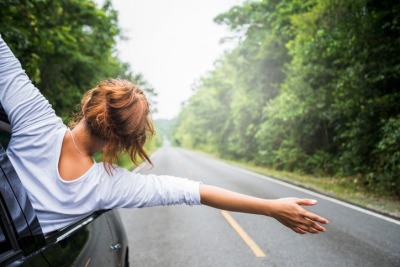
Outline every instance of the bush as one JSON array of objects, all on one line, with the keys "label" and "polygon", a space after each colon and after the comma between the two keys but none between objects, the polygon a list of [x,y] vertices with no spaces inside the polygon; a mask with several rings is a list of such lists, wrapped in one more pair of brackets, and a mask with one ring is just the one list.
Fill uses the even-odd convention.
[{"label": "bush", "polygon": [[382,138],[376,147],[373,153],[375,155],[376,167],[367,175],[366,179],[368,186],[382,192],[386,192],[400,196],[400,116],[390,118],[390,119],[385,122],[382,128]]}]

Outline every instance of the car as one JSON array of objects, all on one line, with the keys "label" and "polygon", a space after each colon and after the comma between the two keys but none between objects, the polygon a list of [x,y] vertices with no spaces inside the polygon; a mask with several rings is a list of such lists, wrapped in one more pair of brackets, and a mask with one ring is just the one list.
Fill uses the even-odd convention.
[{"label": "car", "polygon": [[26,191],[8,157],[5,150],[10,139],[10,127],[6,114],[0,106],[0,156],[0,266],[91,266],[129,266],[129,251],[126,233],[117,210],[105,210],[97,211],[70,226],[50,234],[44,235],[39,222]]}]

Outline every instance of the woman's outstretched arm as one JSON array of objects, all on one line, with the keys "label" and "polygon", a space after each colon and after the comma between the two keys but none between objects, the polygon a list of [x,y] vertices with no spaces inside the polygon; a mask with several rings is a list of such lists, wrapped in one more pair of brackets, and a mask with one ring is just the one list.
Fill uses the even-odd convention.
[{"label": "woman's outstretched arm", "polygon": [[308,199],[286,198],[271,200],[259,198],[237,193],[217,187],[208,185],[200,184],[200,195],[202,204],[216,208],[225,210],[264,215],[269,216],[274,218],[292,230],[300,234],[325,232],[327,230],[318,223],[325,224],[329,223],[328,219],[323,218],[304,209],[300,206],[309,206],[317,204],[315,200]]}]

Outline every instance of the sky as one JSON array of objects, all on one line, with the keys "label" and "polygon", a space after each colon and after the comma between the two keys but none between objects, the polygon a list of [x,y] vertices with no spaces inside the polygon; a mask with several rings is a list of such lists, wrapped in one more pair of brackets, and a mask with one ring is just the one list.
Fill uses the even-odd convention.
[{"label": "sky", "polygon": [[213,68],[213,63],[222,56],[224,50],[229,49],[233,44],[220,44],[220,39],[234,35],[225,26],[216,24],[212,20],[219,14],[227,11],[232,7],[240,4],[244,0],[113,0],[113,5],[119,14],[119,24],[128,40],[118,42],[117,49],[119,58],[123,61],[129,63],[133,72],[142,74],[144,78],[158,93],[156,100],[158,112],[152,114],[154,119],[172,119],[178,115],[183,101],[188,100],[193,93],[192,85]]}]

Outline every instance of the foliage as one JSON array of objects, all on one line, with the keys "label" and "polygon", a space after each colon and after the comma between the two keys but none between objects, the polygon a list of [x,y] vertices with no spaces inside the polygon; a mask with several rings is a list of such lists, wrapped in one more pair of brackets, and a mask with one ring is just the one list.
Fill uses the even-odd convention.
[{"label": "foliage", "polygon": [[358,177],[357,182],[372,191],[400,196],[400,180],[399,171],[400,91],[396,89],[400,83],[400,4],[387,0],[380,1],[362,0],[349,1],[343,0],[291,0],[273,1],[248,1],[218,16],[214,21],[227,25],[240,36],[237,47],[223,56],[216,64],[214,70],[201,80],[194,95],[186,104],[179,117],[174,136],[177,144],[218,153],[226,158],[253,161],[258,164],[281,169],[323,175],[337,175],[345,177]]},{"label": "foliage", "polygon": [[[130,73],[128,65],[118,60],[114,53],[116,38],[120,36],[117,13],[113,8],[110,1],[105,1],[103,8],[98,8],[94,2],[90,0],[53,1],[49,0],[0,0],[0,32],[21,63],[30,78],[52,104],[59,115],[66,117],[77,105],[83,92],[91,88],[99,81],[108,77],[120,77],[138,81],[140,85],[145,82],[141,76]],[[146,88],[153,92],[152,88],[145,83]]]},{"label": "foliage", "polygon": [[176,117],[175,119],[158,119],[154,120],[154,124],[156,129],[156,134],[162,139],[166,139],[171,140],[171,135],[174,128],[177,122],[177,121]]}]

